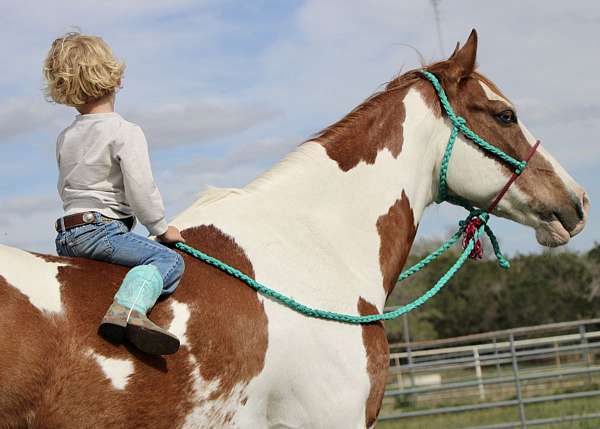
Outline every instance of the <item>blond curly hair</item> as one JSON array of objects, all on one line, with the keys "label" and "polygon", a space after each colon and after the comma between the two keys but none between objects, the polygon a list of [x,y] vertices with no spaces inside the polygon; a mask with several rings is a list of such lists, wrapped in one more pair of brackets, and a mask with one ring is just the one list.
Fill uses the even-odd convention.
[{"label": "blond curly hair", "polygon": [[125,66],[124,62],[115,59],[110,48],[102,38],[96,36],[84,35],[78,32],[71,32],[53,42],[44,63],[43,72],[46,82],[45,93],[48,100],[61,104],[76,107],[98,100],[114,92],[120,87]]}]

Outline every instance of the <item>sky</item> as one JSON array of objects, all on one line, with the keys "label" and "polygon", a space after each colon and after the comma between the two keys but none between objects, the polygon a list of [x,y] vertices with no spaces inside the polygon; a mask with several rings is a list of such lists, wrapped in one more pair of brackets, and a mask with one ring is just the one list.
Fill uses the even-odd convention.
[{"label": "sky", "polygon": [[[75,110],[46,102],[43,95],[42,63],[52,40],[73,29],[103,37],[127,66],[123,88],[118,94],[116,108],[125,118],[140,125],[148,138],[155,178],[171,218],[191,204],[207,186],[241,187],[271,166],[305,139],[338,119],[396,75],[420,65],[420,54],[428,63],[446,58],[458,41],[464,42],[473,27],[479,34],[478,62],[482,73],[490,77],[517,106],[519,117],[587,191],[593,204],[587,228],[568,245],[571,250],[585,251],[600,241],[600,230],[595,203],[600,200],[600,97],[598,41],[600,37],[600,2],[589,0],[566,2],[557,0],[485,2],[474,0],[440,0],[441,47],[438,41],[432,4],[425,0],[294,0],[282,1],[178,0],[34,1],[0,1],[0,50],[3,55],[0,70],[0,243],[40,252],[55,253],[53,221],[61,215],[61,203],[56,188],[55,140],[59,132],[73,121]],[[445,204],[429,208],[419,228],[418,239],[445,239],[465,214],[463,210]],[[532,230],[499,218],[491,222],[507,254],[540,252]]]}]

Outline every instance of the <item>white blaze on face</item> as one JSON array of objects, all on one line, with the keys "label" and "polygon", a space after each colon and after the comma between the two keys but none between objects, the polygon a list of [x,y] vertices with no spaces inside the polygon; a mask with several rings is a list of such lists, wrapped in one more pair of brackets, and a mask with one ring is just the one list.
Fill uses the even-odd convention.
[{"label": "white blaze on face", "polygon": [[[583,189],[552,155],[547,151],[543,144],[540,144],[534,156],[543,156],[552,166],[555,172],[570,190],[577,194],[583,192]],[[524,135],[532,146],[537,140],[522,122],[520,120],[519,125]]]},{"label": "white blaze on face", "polygon": [[[539,242],[545,245],[554,245],[567,243],[569,239],[569,234],[557,220],[549,222],[541,221],[538,215],[530,210],[525,211],[521,208],[530,206],[531,196],[526,195],[520,191],[518,182],[510,190],[509,194],[500,202],[499,209],[505,213],[511,213],[510,218],[523,224],[530,225],[536,229],[536,235]],[[562,181],[568,191],[572,194],[573,198],[579,198],[585,206],[586,202],[584,190],[546,150],[544,146],[540,145],[531,159],[535,160],[541,157],[548,161],[555,173]],[[495,92],[487,85],[480,80],[479,82],[489,100],[498,100],[507,104],[507,108],[513,108],[512,104],[499,94]],[[519,119],[518,124],[523,135],[530,146],[533,146],[537,140]],[[581,225],[570,233],[575,234],[581,230],[585,222],[586,213],[584,213],[584,221],[579,224]],[[519,202],[514,203],[508,196]]]},{"label": "white blaze on face", "polygon": [[118,390],[124,390],[128,382],[130,375],[133,374],[134,369],[134,365],[132,361],[128,359],[122,359],[108,358],[96,353],[92,350],[88,350],[88,354],[96,360],[105,376],[109,379],[114,388]]},{"label": "white blaze on face", "polygon": [[479,82],[485,93],[488,99],[491,100],[501,101],[507,104],[507,107],[512,108],[514,108],[513,107],[512,103],[505,98],[498,94],[490,88],[487,84],[482,81],[479,81]]},{"label": "white blaze on face", "polygon": [[0,245],[0,275],[4,277],[8,283],[16,288],[29,298],[30,302],[36,307],[41,310],[56,313],[62,312],[62,306],[60,292],[60,285],[57,279],[58,268],[67,264],[48,262],[42,258],[22,250],[6,246]]}]

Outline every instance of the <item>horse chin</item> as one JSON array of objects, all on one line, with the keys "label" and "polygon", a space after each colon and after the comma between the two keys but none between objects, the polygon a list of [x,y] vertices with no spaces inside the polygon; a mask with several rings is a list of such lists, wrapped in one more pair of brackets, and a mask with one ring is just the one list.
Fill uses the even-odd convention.
[{"label": "horse chin", "polygon": [[542,222],[536,229],[536,240],[542,245],[548,247],[555,247],[567,244],[569,242],[571,235],[558,220],[547,222]]}]

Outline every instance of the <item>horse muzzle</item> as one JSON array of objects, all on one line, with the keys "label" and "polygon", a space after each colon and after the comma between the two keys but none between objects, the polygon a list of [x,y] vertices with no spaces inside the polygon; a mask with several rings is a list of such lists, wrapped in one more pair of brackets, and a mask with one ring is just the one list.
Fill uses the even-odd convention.
[{"label": "horse muzzle", "polygon": [[568,243],[571,237],[575,236],[583,230],[586,224],[589,214],[590,202],[586,192],[582,190],[577,193],[572,205],[558,208],[541,216],[541,222],[536,228],[536,237],[539,243],[545,246],[552,247],[556,247]]}]

